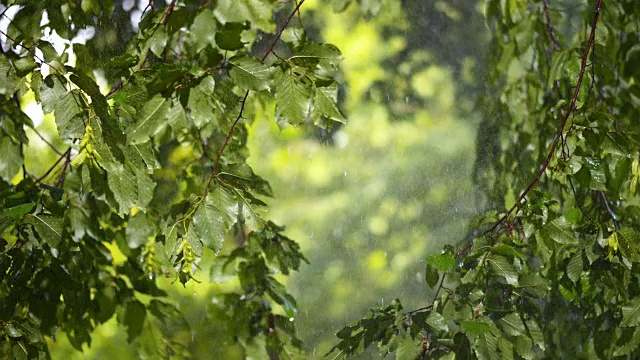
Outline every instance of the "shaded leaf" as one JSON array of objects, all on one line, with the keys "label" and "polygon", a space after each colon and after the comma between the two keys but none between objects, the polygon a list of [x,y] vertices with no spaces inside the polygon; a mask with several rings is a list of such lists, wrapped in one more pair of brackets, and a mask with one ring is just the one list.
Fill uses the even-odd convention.
[{"label": "shaded leaf", "polygon": [[549,223],[542,229],[542,233],[546,236],[550,238],[560,244],[570,245],[574,245],[578,243],[578,240],[573,232],[570,228],[570,226],[564,217],[561,217],[554,220]]},{"label": "shaded leaf", "polygon": [[222,27],[222,28],[215,33],[215,39],[216,43],[220,49],[233,51],[238,50],[244,48],[245,44],[241,40],[241,32],[249,28],[246,24],[234,22],[226,22]]},{"label": "shaded leaf", "polygon": [[127,302],[125,306],[125,310],[123,322],[127,328],[128,342],[132,343],[131,342],[136,339],[143,329],[143,327],[146,317],[146,309],[144,305],[140,302],[136,300],[132,300]]},{"label": "shaded leaf", "polygon": [[49,214],[41,214],[37,215],[27,215],[26,222],[32,224],[42,239],[52,247],[57,247],[62,237],[63,219]]},{"label": "shaded leaf", "polygon": [[426,266],[425,276],[425,280],[429,286],[429,287],[434,288],[437,284],[440,278],[440,276],[436,268],[430,264],[428,262]]},{"label": "shaded leaf", "polygon": [[517,313],[509,313],[497,321],[501,328],[507,335],[512,336],[517,336],[522,335],[525,331],[525,327],[520,317]]},{"label": "shaded leaf", "polygon": [[622,320],[620,324],[621,327],[638,326],[640,323],[640,297],[636,297],[629,302],[630,303],[621,307],[622,315]]},{"label": "shaded leaf", "polygon": [[517,285],[518,281],[518,272],[514,265],[510,263],[508,259],[500,255],[489,256],[486,260],[494,274],[503,277],[508,284],[513,285]]},{"label": "shaded leaf", "polygon": [[461,321],[460,325],[462,329],[466,331],[475,335],[480,335],[485,333],[490,330],[490,325],[484,322],[480,321]]},{"label": "shaded leaf", "polygon": [[573,255],[570,260],[567,266],[567,275],[571,281],[576,282],[580,277],[582,273],[583,269],[583,264],[582,251],[579,251]]},{"label": "shaded leaf", "polygon": [[170,107],[171,101],[159,94],[156,94],[144,105],[142,109],[138,112],[136,122],[127,128],[127,141],[131,144],[138,144],[146,142],[153,136],[162,130],[167,124],[167,114]]},{"label": "shaded leaf", "polygon": [[314,106],[314,110],[318,112],[322,115],[328,118],[339,122],[346,123],[346,119],[337,105],[337,91],[338,89],[336,84],[333,84],[327,87],[316,87],[314,99],[315,101]]},{"label": "shaded leaf", "polygon": [[82,73],[74,73],[69,76],[69,79],[79,87],[83,91],[90,96],[92,100],[91,104],[99,118],[105,123],[108,123],[110,118],[109,113],[109,106],[104,95],[101,92],[95,81],[88,76]]},{"label": "shaded leaf", "polygon": [[211,76],[207,76],[196,86],[191,89],[189,93],[188,106],[191,118],[197,127],[201,127],[214,119],[214,93],[216,85],[214,78]]},{"label": "shaded leaf", "polygon": [[436,330],[441,331],[448,331],[448,326],[444,317],[439,313],[435,311],[431,311],[427,317],[426,319],[426,323],[430,326]]},{"label": "shaded leaf", "polygon": [[19,145],[14,143],[9,137],[3,136],[0,140],[0,161],[0,175],[5,181],[10,182],[20,169],[23,163],[23,158],[20,152]]},{"label": "shaded leaf", "polygon": [[243,89],[260,90],[269,89],[271,86],[271,68],[263,64],[255,58],[247,56],[237,56],[230,59],[229,61],[233,66],[230,71],[229,74],[234,81]]}]

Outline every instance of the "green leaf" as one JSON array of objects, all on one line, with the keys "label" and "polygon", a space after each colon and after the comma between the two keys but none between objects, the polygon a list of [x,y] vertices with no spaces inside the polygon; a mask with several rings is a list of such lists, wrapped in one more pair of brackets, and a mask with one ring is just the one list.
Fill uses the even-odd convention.
[{"label": "green leaf", "polygon": [[138,196],[137,189],[137,181],[136,174],[122,164],[117,162],[111,162],[104,164],[108,172],[108,179],[109,188],[113,193],[119,207],[118,214],[128,214],[133,206],[136,205]]},{"label": "green leaf", "polygon": [[476,355],[479,360],[499,360],[500,357],[497,351],[497,339],[495,335],[491,332],[487,332],[480,335],[476,341],[474,348]]},{"label": "green leaf", "polygon": [[505,333],[510,336],[517,336],[522,335],[525,331],[525,327],[518,313],[509,313],[497,321],[498,324],[503,331]]},{"label": "green leaf", "polygon": [[567,266],[566,273],[570,280],[575,283],[579,280],[583,270],[583,264],[582,251],[577,251],[571,258]]},{"label": "green leaf", "polygon": [[4,136],[0,140],[0,161],[0,175],[5,181],[10,182],[20,169],[23,163],[23,158],[21,154],[19,145],[14,143],[9,137]]},{"label": "green leaf", "polygon": [[489,248],[489,251],[495,254],[498,254],[506,256],[510,258],[512,258],[516,257],[522,260],[524,259],[524,255],[523,255],[514,248],[511,246],[505,244],[501,244],[499,245],[493,246]]},{"label": "green leaf", "polygon": [[336,13],[340,13],[344,11],[351,3],[354,0],[331,0],[332,7],[333,9]]},{"label": "green leaf", "polygon": [[167,124],[167,114],[170,107],[171,101],[159,94],[156,94],[144,105],[142,109],[138,112],[136,122],[130,125],[127,129],[127,141],[131,144],[138,144],[146,142],[153,136],[162,130]]},{"label": "green leaf", "polygon": [[189,93],[188,106],[193,123],[198,127],[201,127],[207,123],[211,123],[214,118],[214,110],[215,106],[213,101],[215,88],[215,79],[211,76],[207,76],[196,86],[191,89]]},{"label": "green leaf", "polygon": [[278,3],[267,0],[247,0],[243,1],[229,0],[218,0],[216,3],[216,8],[215,12],[216,18],[225,23],[230,22],[243,22],[248,20],[252,25],[266,32],[271,33],[276,32],[275,23],[272,19],[271,15],[274,11],[274,5]]},{"label": "green leaf", "polygon": [[476,335],[480,335],[485,333],[490,330],[490,325],[484,322],[480,321],[461,321],[460,325],[463,330],[472,334]]},{"label": "green leaf", "polygon": [[233,195],[221,187],[214,187],[208,194],[203,204],[201,203],[193,217],[193,229],[194,233],[189,235],[195,237],[201,241],[206,246],[217,252],[221,250],[224,240],[226,234],[236,221],[238,213],[238,209],[237,202]]},{"label": "green leaf", "polygon": [[437,254],[431,255],[427,258],[427,263],[431,265],[441,272],[445,272],[449,270],[454,267],[455,263],[455,258],[451,252],[448,251],[441,254]]},{"label": "green leaf", "polygon": [[0,56],[0,94],[8,95],[12,95],[16,87],[16,83],[19,79],[15,75],[13,69],[8,60],[6,56]]},{"label": "green leaf", "polygon": [[12,348],[13,356],[15,360],[25,360],[29,359],[29,354],[27,349],[23,342],[19,339]]},{"label": "green leaf", "polygon": [[554,220],[549,223],[542,229],[542,233],[556,242],[560,244],[569,245],[574,245],[578,244],[578,240],[573,232],[570,228],[570,226],[564,217],[561,217]]},{"label": "green leaf", "polygon": [[628,227],[623,227],[618,230],[616,238],[619,244],[620,251],[625,257],[634,262],[640,261],[640,232],[636,231],[632,228]]},{"label": "green leaf", "polygon": [[54,115],[59,134],[62,139],[71,139],[82,138],[84,134],[85,128],[81,115],[83,112],[83,101],[80,92],[76,90],[71,90],[60,97],[55,107]]},{"label": "green leaf", "polygon": [[47,214],[31,215],[30,214],[25,217],[26,222],[32,224],[42,239],[52,247],[56,249],[62,237],[63,219],[52,215]]},{"label": "green leaf", "polygon": [[413,360],[419,358],[422,351],[422,338],[412,339],[411,336],[404,336],[396,341],[398,342],[396,353],[396,360]]},{"label": "green leaf", "polygon": [[492,271],[495,275],[503,277],[508,284],[513,285],[517,285],[518,281],[518,272],[514,265],[505,257],[500,255],[493,255],[488,257],[486,261],[489,265]]},{"label": "green leaf", "polygon": [[564,67],[566,63],[567,63],[571,56],[571,50],[562,50],[564,51],[559,51],[554,54],[552,60],[551,65],[549,69],[549,73],[547,83],[547,88],[549,89],[553,88],[555,82],[561,79],[564,75]]},{"label": "green leaf", "polygon": [[26,214],[33,211],[34,207],[35,207],[36,203],[30,202],[8,208],[2,209],[2,213],[14,220],[18,220],[22,218]]},{"label": "green leaf", "polygon": [[533,341],[533,343],[539,347],[541,348],[539,349],[545,350],[546,348],[544,341],[544,337],[542,331],[536,322],[535,322],[531,320],[525,320],[526,326],[528,330],[529,335]]},{"label": "green leaf", "polygon": [[498,345],[500,350],[501,360],[509,360],[514,359],[514,355],[513,354],[514,350],[514,346],[513,345],[507,338],[501,337],[499,338],[498,339]]},{"label": "green leaf", "polygon": [[16,76],[23,77],[29,74],[33,70],[39,66],[31,56],[26,56],[14,61],[14,63],[16,70]]},{"label": "green leaf", "polygon": [[431,327],[436,330],[441,331],[448,331],[448,327],[445,318],[439,313],[435,311],[431,311],[427,317],[426,319],[426,323]]},{"label": "green leaf", "polygon": [[140,302],[136,300],[131,300],[126,303],[124,316],[123,323],[127,328],[128,342],[130,343],[137,338],[143,329],[143,327],[146,317],[146,309],[144,305]]},{"label": "green leaf", "polygon": [[48,75],[41,84],[40,97],[42,107],[42,111],[46,114],[52,113],[56,108],[60,99],[68,93],[66,88],[61,79],[54,75]]},{"label": "green leaf", "polygon": [[436,268],[431,265],[431,264],[427,263],[426,267],[425,276],[425,280],[429,286],[429,287],[434,288],[437,284],[440,278],[440,276]]},{"label": "green leaf", "polygon": [[271,85],[271,68],[263,64],[255,58],[241,55],[232,58],[228,61],[234,66],[231,69],[229,74],[234,81],[243,89],[260,90],[270,89]]},{"label": "green leaf", "polygon": [[198,52],[202,51],[206,47],[208,46],[215,47],[215,32],[211,30],[215,28],[217,24],[217,21],[212,11],[207,8],[198,14],[195,18],[189,32],[189,35],[195,46],[195,51]]},{"label": "green leaf", "polygon": [[308,43],[299,48],[296,49],[290,59],[295,64],[303,66],[313,70],[318,63],[325,62],[332,65],[337,65],[342,59],[340,50],[335,46],[331,44],[320,44]]},{"label": "green leaf", "polygon": [[637,349],[640,344],[640,328],[636,327],[633,334],[631,338],[627,343],[620,347],[619,346],[615,347],[615,350],[613,354],[614,357],[629,355]]},{"label": "green leaf", "polygon": [[246,24],[234,22],[228,22],[223,25],[221,29],[217,31],[215,35],[215,39],[216,43],[220,49],[233,51],[238,50],[244,48],[245,44],[241,40],[241,33],[245,30],[249,28]]},{"label": "green leaf", "polygon": [[168,123],[171,127],[174,132],[184,128],[188,126],[188,122],[185,111],[183,107],[177,99],[174,99],[173,104],[167,114],[167,119]]},{"label": "green leaf", "polygon": [[135,249],[146,243],[148,241],[148,237],[153,234],[153,229],[148,221],[146,214],[142,212],[138,212],[136,215],[129,219],[126,230],[127,242],[128,246],[132,249]]},{"label": "green leaf", "polygon": [[620,327],[638,326],[640,323],[640,297],[635,297],[637,298],[632,299],[628,304],[621,307],[622,316],[622,320],[620,324]]},{"label": "green leaf", "polygon": [[311,93],[309,87],[300,81],[291,69],[286,71],[277,73],[276,78],[276,112],[279,118],[286,123],[294,125],[302,123],[306,118],[309,110]]},{"label": "green leaf", "polygon": [[337,105],[337,91],[338,89],[336,84],[333,84],[327,87],[316,87],[314,101],[314,110],[324,116],[328,118],[342,123],[346,123],[346,119]]},{"label": "green leaf", "polygon": [[109,111],[109,106],[105,97],[101,92],[98,86],[94,80],[88,76],[82,73],[74,73],[69,76],[69,79],[79,87],[83,91],[90,96],[92,100],[91,104],[99,118],[106,124],[109,123],[110,118]]},{"label": "green leaf", "polygon": [[158,57],[162,57],[162,55],[167,44],[168,36],[166,32],[165,27],[159,25],[155,30],[153,34],[148,40],[148,44],[150,49],[152,53]]}]

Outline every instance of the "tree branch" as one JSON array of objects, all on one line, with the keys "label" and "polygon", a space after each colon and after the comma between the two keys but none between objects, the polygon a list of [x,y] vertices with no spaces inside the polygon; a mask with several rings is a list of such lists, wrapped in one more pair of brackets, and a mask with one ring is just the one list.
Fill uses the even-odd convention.
[{"label": "tree branch", "polygon": [[552,144],[540,169],[525,189],[520,194],[515,203],[492,227],[477,236],[480,237],[492,232],[504,223],[508,217],[518,209],[522,201],[527,195],[537,184],[547,168],[564,133],[564,130],[570,116],[574,112],[578,96],[586,70],[588,57],[595,39],[595,33],[597,24],[602,6],[603,0],[598,0],[596,4],[596,8],[591,26],[591,30],[581,60],[580,71],[578,75],[577,81],[571,101],[558,127]]}]

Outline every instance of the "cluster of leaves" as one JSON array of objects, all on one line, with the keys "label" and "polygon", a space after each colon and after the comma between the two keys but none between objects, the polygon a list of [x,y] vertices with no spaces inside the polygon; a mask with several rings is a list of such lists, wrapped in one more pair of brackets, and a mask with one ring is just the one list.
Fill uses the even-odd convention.
[{"label": "cluster of leaves", "polygon": [[634,1],[607,2],[595,1],[567,8],[549,1],[509,2],[488,0],[485,5],[487,24],[496,34],[492,46],[485,94],[479,101],[485,117],[480,125],[476,179],[487,195],[488,206],[495,208],[477,219],[475,239],[427,258],[425,280],[435,291],[434,300],[422,308],[405,313],[399,304],[374,310],[371,316],[343,328],[338,334],[340,341],[331,351],[339,355],[355,355],[374,342],[384,351],[395,351],[398,358],[430,358],[529,359],[546,357],[589,358],[639,357],[640,351],[639,272],[640,210],[638,196],[640,141],[638,88],[640,59],[640,40],[636,21],[640,10]]},{"label": "cluster of leaves", "polygon": [[[0,61],[0,293],[0,355],[20,359],[49,357],[45,337],[53,337],[60,328],[78,350],[91,343],[91,330],[114,316],[127,327],[129,341],[140,341],[140,353],[162,357],[186,355],[188,342],[175,340],[190,332],[176,307],[156,282],[162,276],[184,284],[196,278],[204,248],[232,254],[215,258],[213,266],[234,264],[229,281],[238,285],[226,296],[223,310],[238,342],[248,348],[260,334],[266,336],[263,348],[272,356],[288,356],[287,347],[298,347],[293,324],[296,303],[273,274],[290,274],[304,259],[296,244],[279,233],[283,230],[262,218],[266,205],[261,198],[271,196],[271,187],[246,164],[246,122],[261,111],[285,126],[309,122],[321,125],[345,119],[337,104],[337,85],[334,78],[341,55],[335,46],[308,41],[303,28],[290,22],[304,1],[285,3],[270,0],[150,2],[143,10],[142,20],[132,28],[130,16],[121,1],[3,1],[1,16],[10,21],[3,39]],[[50,146],[60,157],[42,174],[32,174],[24,162],[30,145],[25,129],[35,125],[22,111],[19,99],[31,93],[46,115],[52,112],[60,140],[67,148],[64,152]],[[113,42],[113,21],[129,24],[118,36],[127,42],[111,46],[105,57],[95,51]],[[110,85],[106,96],[97,84],[100,79]],[[47,35],[54,31],[62,39],[56,43]],[[86,45],[69,41],[85,35]],[[61,42],[67,45],[62,53],[54,49]],[[78,32],[93,28],[93,37]],[[76,56],[75,64],[69,61],[69,54]]]}]

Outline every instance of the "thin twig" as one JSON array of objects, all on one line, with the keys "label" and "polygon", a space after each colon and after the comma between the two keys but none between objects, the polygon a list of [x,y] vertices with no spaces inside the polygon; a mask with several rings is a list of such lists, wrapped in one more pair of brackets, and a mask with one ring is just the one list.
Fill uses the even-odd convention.
[{"label": "thin twig", "polygon": [[608,213],[612,219],[614,226],[615,230],[618,231],[619,227],[618,223],[616,219],[617,216],[611,208],[604,192],[600,190],[596,192],[602,197],[602,198]]},{"label": "thin twig", "polygon": [[443,287],[443,283],[446,275],[446,271],[445,274],[444,272],[437,288],[432,301],[432,304],[436,304],[435,303],[438,297],[440,291]]},{"label": "thin twig", "polygon": [[165,10],[165,12],[163,18],[162,24],[166,26],[172,13],[174,9],[176,4],[176,0],[172,0]]},{"label": "thin twig", "polygon": [[264,62],[268,56],[273,50],[277,42],[280,38],[283,32],[287,27],[289,23],[291,20],[299,10],[301,6],[305,1],[306,0],[301,0],[296,6],[293,11],[286,20],[281,28],[277,33],[275,37],[267,50],[261,59],[262,62]]},{"label": "thin twig", "polygon": [[521,202],[526,196],[535,186],[539,181],[546,170],[553,156],[558,145],[563,136],[565,127],[570,116],[574,111],[583,79],[586,70],[588,57],[595,39],[596,26],[598,22],[603,0],[597,0],[596,8],[589,37],[582,56],[580,70],[572,99],[558,127],[552,144],[540,169],[525,189],[518,197],[514,205],[490,228],[479,235],[480,237],[492,232],[506,220],[515,210],[519,208]]},{"label": "thin twig", "polygon": [[64,154],[60,151],[49,141],[41,134],[40,134],[36,128],[37,127],[31,127],[31,128],[38,137],[47,145],[57,154],[61,156]]},{"label": "thin twig", "polygon": [[552,45],[553,51],[556,51],[559,47],[559,42],[555,34],[549,14],[548,4],[548,0],[543,0],[543,9],[545,17],[546,22],[547,30],[552,41],[553,47]]},{"label": "thin twig", "polygon": [[[217,174],[220,161],[224,151],[228,145],[236,126],[243,117],[243,114],[250,91],[247,89],[241,101],[240,110],[236,118],[229,128],[225,139],[216,156],[213,167],[205,188],[205,193],[206,193],[213,179]],[[305,0],[301,0],[296,6],[293,11],[286,20],[265,53],[260,60],[264,62],[268,55],[273,51],[274,47],[291,20],[299,10],[301,5],[303,4]]]},{"label": "thin twig", "polygon": [[61,155],[51,167],[39,178],[35,180],[36,184],[40,182],[46,178],[55,168],[63,159],[67,158],[68,154],[70,154],[71,148],[70,146],[65,152],[61,154]]}]

